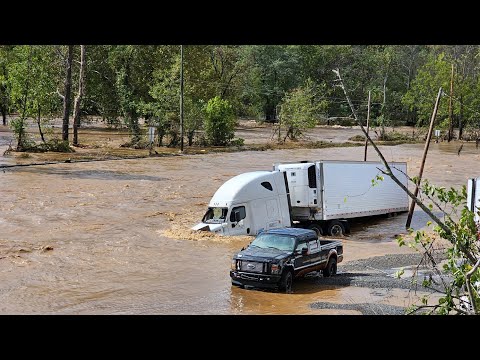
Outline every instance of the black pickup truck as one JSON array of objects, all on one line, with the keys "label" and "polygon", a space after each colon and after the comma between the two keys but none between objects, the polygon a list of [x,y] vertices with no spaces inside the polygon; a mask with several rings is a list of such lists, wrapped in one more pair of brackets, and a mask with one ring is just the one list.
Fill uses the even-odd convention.
[{"label": "black pickup truck", "polygon": [[337,264],[343,260],[343,244],[339,241],[318,239],[316,232],[308,229],[294,228],[280,228],[265,231],[261,233],[245,248],[233,256],[230,274],[233,285],[244,287],[246,286],[272,288],[276,288],[286,292],[291,292],[293,279],[314,271],[322,271],[325,277],[336,275]]}]

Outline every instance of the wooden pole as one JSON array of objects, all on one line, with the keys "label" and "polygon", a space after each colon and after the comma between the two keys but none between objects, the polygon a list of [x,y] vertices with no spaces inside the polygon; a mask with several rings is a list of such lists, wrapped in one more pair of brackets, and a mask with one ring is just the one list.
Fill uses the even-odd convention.
[{"label": "wooden pole", "polygon": [[183,45],[181,45],[181,58],[180,79],[180,136],[181,152],[183,152],[184,148],[184,126],[183,122],[184,118],[183,103],[184,87],[183,66]]},{"label": "wooden pole", "polygon": [[453,89],[454,69],[454,65],[452,62],[451,78],[450,89],[449,108],[449,120],[448,141],[449,142],[452,140],[453,136],[453,105],[452,101],[453,97]]},{"label": "wooden pole", "polygon": [[[433,127],[438,108],[440,98],[442,90],[440,86],[432,115],[428,133],[426,141],[422,160],[417,181],[416,182],[414,193],[415,197],[418,195],[419,187],[422,177],[427,154],[432,134]],[[407,230],[410,226],[412,218],[415,205],[415,201],[412,201],[409,210],[406,225]]]},{"label": "wooden pole", "polygon": [[[367,130],[366,128],[367,136],[369,133],[369,123],[370,113],[371,95],[371,91],[369,91],[368,94],[368,105],[367,116],[367,120],[366,124]],[[365,141],[365,148],[364,157],[364,161],[367,161],[367,152],[368,142],[368,138],[366,138]]]}]

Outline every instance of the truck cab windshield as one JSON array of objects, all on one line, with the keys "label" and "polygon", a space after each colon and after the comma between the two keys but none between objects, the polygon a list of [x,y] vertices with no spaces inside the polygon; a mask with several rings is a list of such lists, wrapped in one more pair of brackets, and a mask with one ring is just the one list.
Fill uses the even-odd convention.
[{"label": "truck cab windshield", "polygon": [[262,248],[270,248],[277,249],[283,251],[293,251],[295,244],[295,237],[288,236],[284,235],[272,234],[261,234],[256,237],[249,246],[252,246]]},{"label": "truck cab windshield", "polygon": [[228,208],[212,207],[214,208],[209,208],[204,216],[202,221],[205,223],[221,223],[225,222],[228,210]]}]

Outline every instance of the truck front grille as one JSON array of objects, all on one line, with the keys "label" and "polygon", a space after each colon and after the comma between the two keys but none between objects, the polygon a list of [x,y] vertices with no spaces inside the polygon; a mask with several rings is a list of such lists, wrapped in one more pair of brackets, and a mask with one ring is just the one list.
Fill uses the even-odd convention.
[{"label": "truck front grille", "polygon": [[263,273],[264,267],[264,263],[260,262],[250,261],[241,261],[240,268],[241,271],[257,273]]}]

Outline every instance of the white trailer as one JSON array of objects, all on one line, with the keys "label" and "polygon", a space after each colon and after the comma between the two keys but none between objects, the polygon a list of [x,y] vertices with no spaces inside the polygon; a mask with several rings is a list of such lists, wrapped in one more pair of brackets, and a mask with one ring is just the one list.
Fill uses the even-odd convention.
[{"label": "white trailer", "polygon": [[[293,163],[282,163],[274,165],[274,170],[286,172],[290,193],[293,220],[301,222],[302,226],[314,229],[320,233],[326,233],[330,235],[339,235],[348,230],[348,222],[338,220],[408,211],[408,195],[389,177],[382,174],[384,167],[380,162],[340,161],[324,161]],[[407,163],[393,162],[389,164],[394,174],[407,187]],[[378,180],[381,175],[384,180]]]},{"label": "white trailer", "polygon": [[[205,230],[227,235],[255,235],[264,230],[282,227],[300,227],[314,229],[319,235],[324,234],[340,236],[349,230],[347,219],[351,218],[408,211],[408,195],[387,175],[381,180],[383,165],[379,162],[341,161],[321,161],[309,162],[305,161],[298,163],[282,163],[274,164],[273,171],[260,171],[241,174],[229,180],[218,189],[211,200],[207,212],[200,223],[191,229]],[[407,186],[407,170],[406,163],[390,163],[391,171]]]}]

